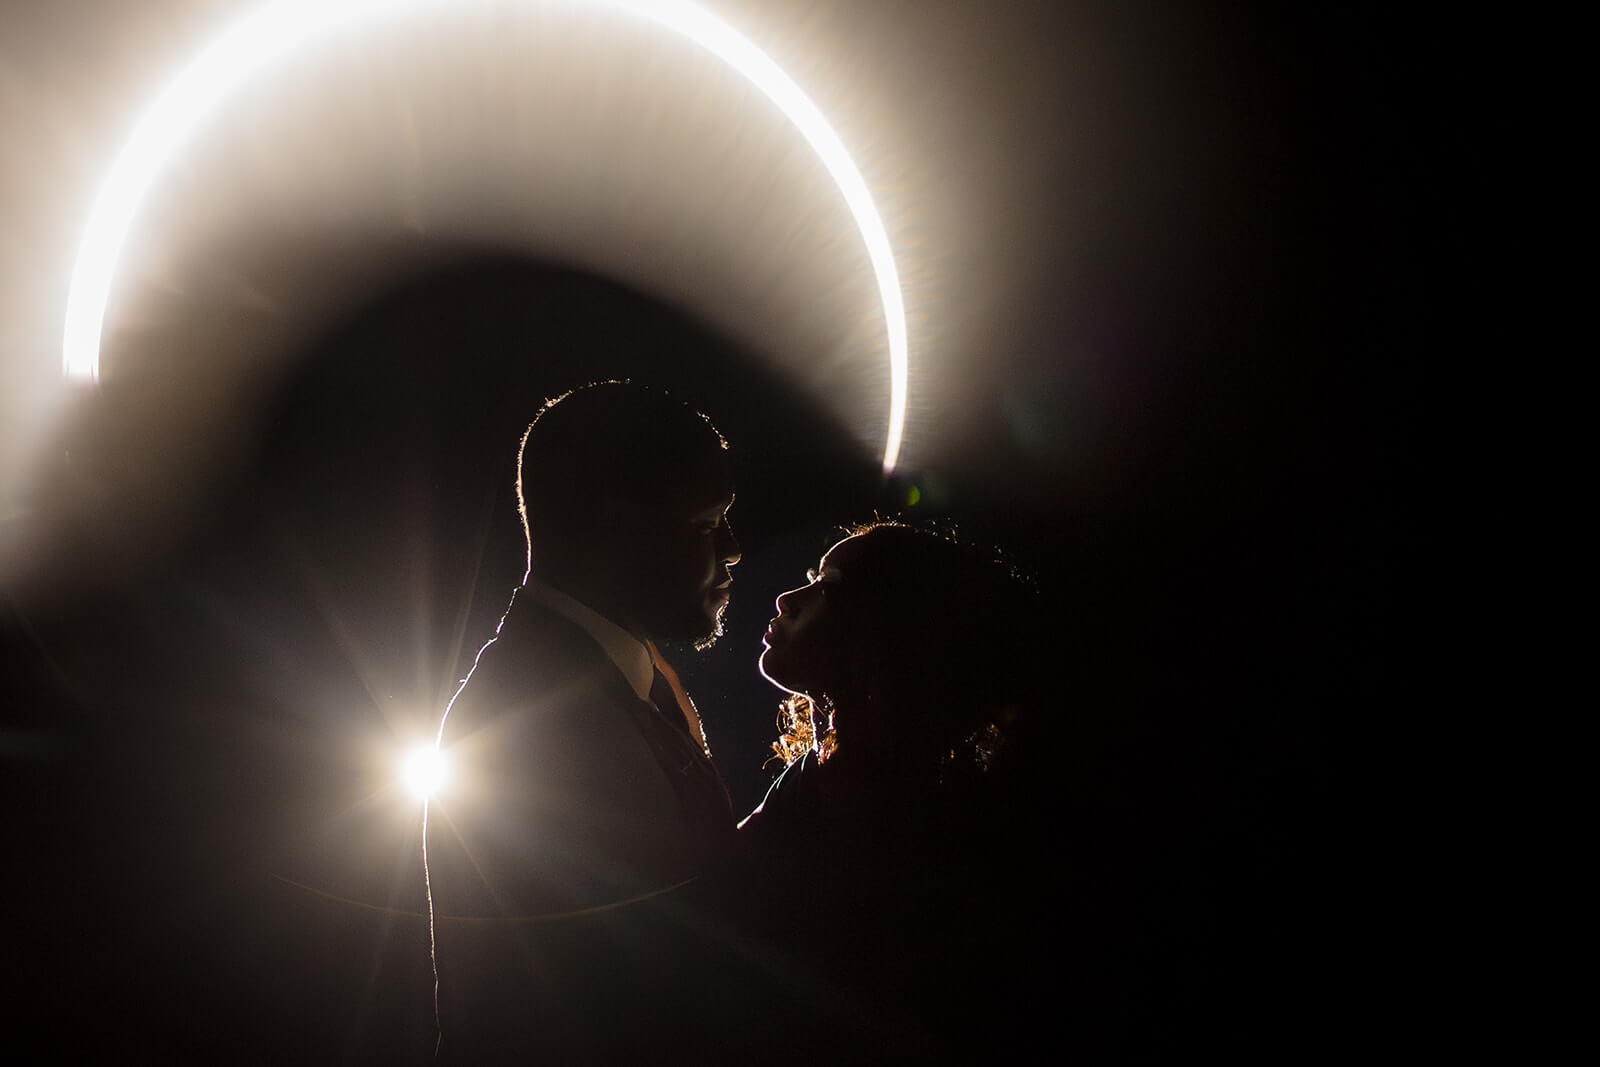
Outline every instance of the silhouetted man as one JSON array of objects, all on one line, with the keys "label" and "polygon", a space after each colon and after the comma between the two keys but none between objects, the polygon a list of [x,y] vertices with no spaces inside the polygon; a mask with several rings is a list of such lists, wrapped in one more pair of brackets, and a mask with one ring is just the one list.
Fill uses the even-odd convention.
[{"label": "silhouetted man", "polygon": [[543,408],[524,437],[519,464],[519,499],[529,546],[529,570],[501,624],[446,713],[441,745],[456,769],[451,790],[431,805],[427,842],[437,930],[444,1055],[449,1059],[486,1059],[533,1053],[595,1060],[649,1044],[681,1015],[665,982],[693,922],[676,890],[717,865],[732,843],[733,822],[728,795],[711,761],[697,712],[658,650],[658,642],[710,643],[718,634],[739,552],[726,518],[733,492],[725,441],[706,418],[664,394],[619,382],[575,390]]}]

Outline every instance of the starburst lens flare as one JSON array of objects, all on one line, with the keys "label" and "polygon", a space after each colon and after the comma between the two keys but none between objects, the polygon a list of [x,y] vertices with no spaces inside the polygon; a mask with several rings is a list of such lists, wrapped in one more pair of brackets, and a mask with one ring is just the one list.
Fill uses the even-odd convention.
[{"label": "starburst lens flare", "polygon": [[424,801],[436,795],[447,785],[449,777],[449,765],[442,752],[436,745],[429,743],[418,746],[407,753],[401,764],[401,777],[407,789],[417,798]]}]

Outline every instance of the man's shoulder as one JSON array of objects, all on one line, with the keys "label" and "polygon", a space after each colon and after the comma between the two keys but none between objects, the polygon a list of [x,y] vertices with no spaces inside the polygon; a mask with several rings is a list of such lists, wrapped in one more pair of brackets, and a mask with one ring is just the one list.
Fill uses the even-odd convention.
[{"label": "man's shoulder", "polygon": [[547,744],[567,745],[603,741],[629,748],[628,738],[636,732],[636,694],[597,641],[577,625],[541,604],[517,601],[508,612],[496,637],[479,653],[475,665],[452,702],[446,721],[446,741],[480,735],[498,739],[496,746],[524,747],[535,734]]},{"label": "man's shoulder", "polygon": [[538,602],[520,600],[509,609],[495,638],[483,648],[466,683],[466,688],[512,685],[523,695],[567,692],[584,682],[587,689],[620,697],[628,693],[625,680],[597,641],[576,624]]}]

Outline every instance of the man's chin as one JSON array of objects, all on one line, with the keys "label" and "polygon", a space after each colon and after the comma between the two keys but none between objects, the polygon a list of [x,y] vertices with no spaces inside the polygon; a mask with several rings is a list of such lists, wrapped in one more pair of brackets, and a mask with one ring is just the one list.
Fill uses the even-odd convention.
[{"label": "man's chin", "polygon": [[726,597],[703,602],[692,615],[684,612],[667,624],[666,620],[654,630],[656,641],[679,646],[689,646],[697,650],[705,650],[714,645],[724,632],[724,619],[728,604]]},{"label": "man's chin", "polygon": [[725,632],[723,617],[726,609],[717,612],[710,625],[710,630],[692,641],[692,647],[697,651],[704,651],[712,647]]}]

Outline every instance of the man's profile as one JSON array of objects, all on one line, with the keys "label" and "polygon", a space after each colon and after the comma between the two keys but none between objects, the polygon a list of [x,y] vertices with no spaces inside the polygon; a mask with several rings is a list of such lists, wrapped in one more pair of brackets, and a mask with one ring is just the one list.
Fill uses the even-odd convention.
[{"label": "man's profile", "polygon": [[732,844],[733,817],[695,709],[660,653],[661,642],[705,644],[719,633],[740,551],[725,517],[733,496],[726,441],[704,416],[666,394],[610,381],[576,390],[545,405],[522,438],[517,491],[529,550],[526,579],[445,715],[440,743],[458,769],[456,784],[430,811],[426,843],[436,917],[444,1046],[507,1053],[540,1030],[540,1041],[581,1042],[571,1018],[619,996],[618,973],[644,972],[665,949],[659,899],[716,865]]}]

